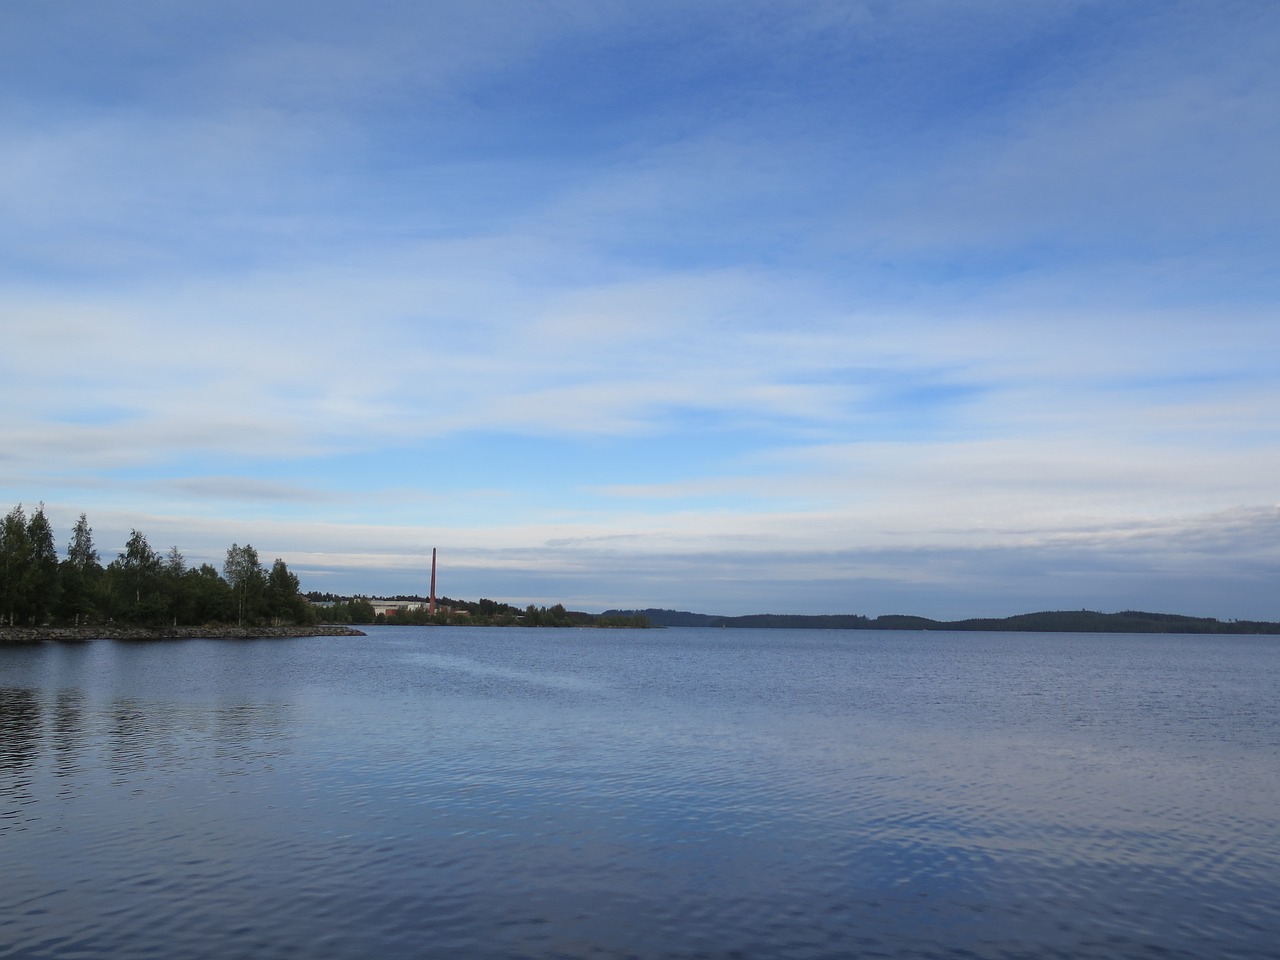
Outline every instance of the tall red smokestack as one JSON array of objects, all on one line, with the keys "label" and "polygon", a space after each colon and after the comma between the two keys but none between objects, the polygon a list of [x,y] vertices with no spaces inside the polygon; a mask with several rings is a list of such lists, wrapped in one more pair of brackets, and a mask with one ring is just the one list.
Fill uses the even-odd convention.
[{"label": "tall red smokestack", "polygon": [[433,547],[431,575],[429,613],[434,616],[436,609],[436,548]]}]

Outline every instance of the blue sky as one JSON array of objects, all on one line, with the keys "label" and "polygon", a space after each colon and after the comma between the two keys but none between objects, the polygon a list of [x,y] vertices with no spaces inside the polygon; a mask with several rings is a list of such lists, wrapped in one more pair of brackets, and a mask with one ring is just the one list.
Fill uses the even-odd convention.
[{"label": "blue sky", "polygon": [[1080,607],[1280,619],[1280,60],[1280,6],[1266,2],[771,2],[169,3],[89,4],[8,0],[0,23],[0,504],[45,502],[61,544],[83,510],[108,560],[136,526],[158,547],[219,564],[233,540],[286,559],[308,589],[379,594],[425,591],[432,546],[440,548],[442,593],[585,608],[662,606],[711,612],[914,613],[946,618]]}]

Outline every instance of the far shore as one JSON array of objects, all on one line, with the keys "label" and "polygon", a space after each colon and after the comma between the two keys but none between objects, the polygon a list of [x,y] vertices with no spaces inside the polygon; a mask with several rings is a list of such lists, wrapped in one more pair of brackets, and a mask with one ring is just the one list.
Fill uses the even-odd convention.
[{"label": "far shore", "polygon": [[48,642],[85,642],[101,639],[133,641],[152,641],[176,639],[274,639],[343,636],[348,637],[367,636],[363,631],[348,626],[331,624],[318,626],[238,626],[234,625],[153,627],[137,626],[72,626],[12,627],[0,625],[0,644],[28,644]]}]

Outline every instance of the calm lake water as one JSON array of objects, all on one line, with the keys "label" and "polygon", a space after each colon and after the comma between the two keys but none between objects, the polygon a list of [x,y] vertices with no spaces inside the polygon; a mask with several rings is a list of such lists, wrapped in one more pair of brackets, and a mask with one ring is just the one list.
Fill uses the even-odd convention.
[{"label": "calm lake water", "polygon": [[843,958],[854,957],[1271,958],[1280,957],[1280,638],[711,630],[630,631],[373,628],[368,639],[114,643],[0,648],[0,957],[37,958]]}]

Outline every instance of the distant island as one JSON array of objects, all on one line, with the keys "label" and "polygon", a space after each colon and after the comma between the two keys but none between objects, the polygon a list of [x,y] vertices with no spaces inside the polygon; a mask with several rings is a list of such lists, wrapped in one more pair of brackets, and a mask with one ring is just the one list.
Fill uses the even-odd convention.
[{"label": "distant island", "polygon": [[872,618],[861,615],[806,615],[764,614],[740,616],[721,616],[651,608],[642,610],[611,610],[602,615],[609,617],[642,616],[653,627],[715,627],[812,629],[1018,632],[1228,634],[1280,634],[1280,623],[1238,620],[1220,621],[1216,619],[1137,611],[1106,613],[1090,611],[1046,611],[999,618],[974,618],[952,621],[940,621],[912,615],[884,615]]}]

